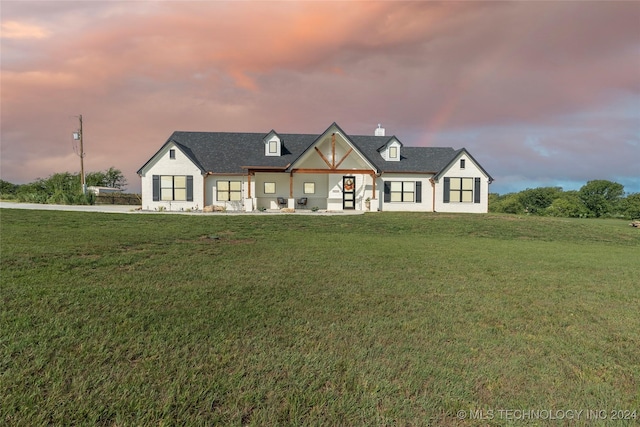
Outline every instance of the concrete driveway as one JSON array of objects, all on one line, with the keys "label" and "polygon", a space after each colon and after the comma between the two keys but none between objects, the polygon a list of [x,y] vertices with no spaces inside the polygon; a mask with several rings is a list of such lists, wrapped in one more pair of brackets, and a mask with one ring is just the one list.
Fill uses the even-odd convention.
[{"label": "concrete driveway", "polygon": [[72,211],[94,212],[119,213],[134,212],[136,207],[137,206],[125,205],[67,205],[45,204],[25,203],[21,203],[6,201],[0,201],[0,208],[15,209],[40,210],[49,210]]}]

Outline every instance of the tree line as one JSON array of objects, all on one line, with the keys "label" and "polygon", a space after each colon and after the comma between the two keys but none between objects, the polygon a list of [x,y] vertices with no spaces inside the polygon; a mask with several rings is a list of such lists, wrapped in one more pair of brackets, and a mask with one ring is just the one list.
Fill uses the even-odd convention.
[{"label": "tree line", "polygon": [[503,195],[493,193],[489,195],[489,211],[494,212],[561,217],[590,218],[588,217],[601,218],[605,217],[614,218],[636,219],[640,218],[640,193],[632,193],[625,196],[624,185],[606,180],[593,180],[588,182],[578,190],[565,191],[560,187],[540,187]]},{"label": "tree line", "polygon": [[[20,202],[51,204],[80,204],[86,205],[95,203],[95,196],[92,192],[82,193],[80,173],[63,172],[53,174],[46,178],[37,178],[34,182],[20,185],[0,180],[0,197],[6,200],[16,200]],[[126,179],[120,170],[112,167],[104,171],[89,172],[85,176],[86,187],[93,186],[110,187],[125,190],[127,183]]]}]

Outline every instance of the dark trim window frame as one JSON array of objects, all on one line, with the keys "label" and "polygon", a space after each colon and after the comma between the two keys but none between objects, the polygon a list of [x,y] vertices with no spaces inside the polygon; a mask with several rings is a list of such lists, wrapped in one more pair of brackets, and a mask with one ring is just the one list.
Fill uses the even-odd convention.
[{"label": "dark trim window frame", "polygon": [[242,181],[230,180],[217,180],[216,183],[216,201],[242,201]]},{"label": "dark trim window frame", "polygon": [[481,178],[457,177],[444,177],[443,200],[444,203],[481,203]]},{"label": "dark trim window frame", "polygon": [[422,203],[422,181],[384,181],[384,203]]},{"label": "dark trim window frame", "polygon": [[153,201],[193,201],[193,176],[189,175],[153,175]]},{"label": "dark trim window frame", "polygon": [[176,159],[176,150],[174,149],[170,149],[169,152],[169,158],[172,159]]}]

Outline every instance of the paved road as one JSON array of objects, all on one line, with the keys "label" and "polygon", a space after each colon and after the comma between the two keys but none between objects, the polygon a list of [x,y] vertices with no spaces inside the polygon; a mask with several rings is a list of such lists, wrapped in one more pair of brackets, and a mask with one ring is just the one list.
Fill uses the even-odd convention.
[{"label": "paved road", "polygon": [[[118,213],[134,213],[139,214],[143,213],[150,214],[161,214],[160,212],[142,211],[135,210],[137,206],[125,205],[66,205],[44,204],[20,203],[5,201],[0,201],[0,208],[15,209],[42,210],[76,211],[89,212]],[[196,212],[166,212],[165,210],[164,214],[179,214],[202,215],[264,215],[275,214],[279,215],[286,214],[278,211],[258,212],[223,212],[208,213]],[[313,212],[304,210],[292,213],[298,215],[354,215],[363,214],[363,211],[324,212]]]},{"label": "paved road", "polygon": [[73,211],[96,212],[118,213],[133,212],[137,206],[113,205],[67,205],[45,204],[24,203],[20,203],[4,201],[0,201],[0,208],[38,210],[50,210]]}]

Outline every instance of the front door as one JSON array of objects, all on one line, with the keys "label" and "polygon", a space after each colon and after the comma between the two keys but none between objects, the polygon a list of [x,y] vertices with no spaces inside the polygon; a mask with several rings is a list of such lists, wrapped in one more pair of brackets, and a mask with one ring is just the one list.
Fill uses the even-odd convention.
[{"label": "front door", "polygon": [[355,209],[355,185],[356,181],[354,176],[343,176],[343,209]]}]

